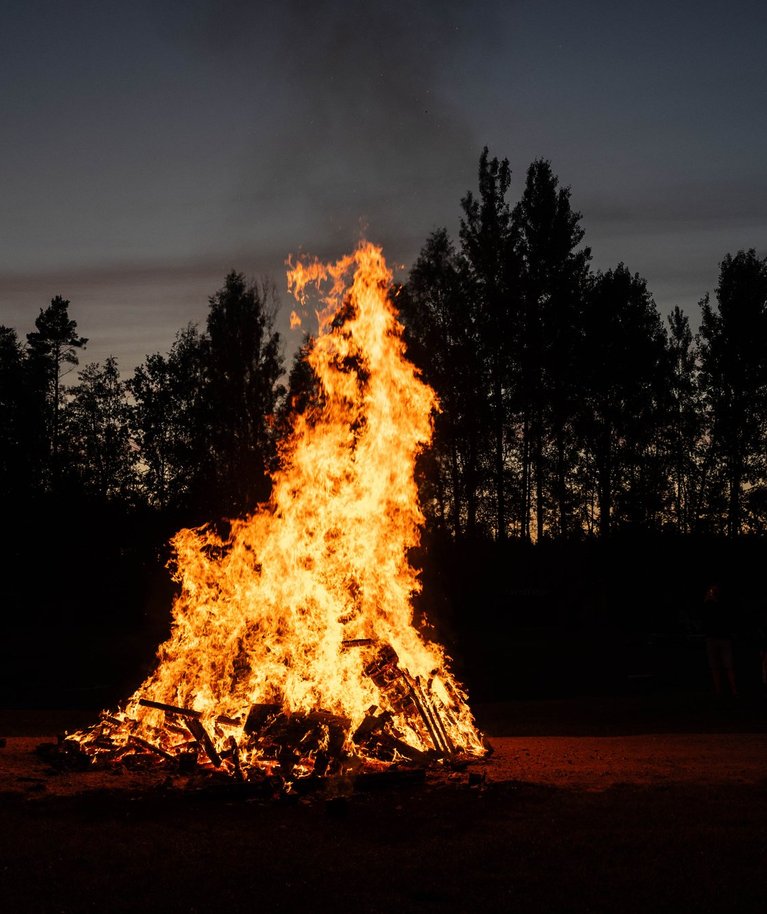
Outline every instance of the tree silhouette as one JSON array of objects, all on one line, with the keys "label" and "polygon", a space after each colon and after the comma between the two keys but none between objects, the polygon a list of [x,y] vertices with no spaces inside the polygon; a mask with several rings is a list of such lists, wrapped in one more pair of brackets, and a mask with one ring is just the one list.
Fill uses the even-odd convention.
[{"label": "tree silhouette", "polygon": [[715,484],[709,487],[709,500],[713,523],[730,536],[736,536],[746,529],[744,490],[765,473],[765,411],[767,403],[767,258],[761,260],[752,249],[738,252],[735,256],[727,254],[721,264],[715,306],[706,298],[701,302],[702,314],[700,333],[701,381],[711,439],[712,457],[716,465],[715,480],[726,493],[726,502],[717,504]]},{"label": "tree silhouette", "polygon": [[105,501],[132,500],[136,482],[135,475],[136,454],[131,441],[131,410],[126,397],[126,384],[121,381],[117,361],[111,355],[103,363],[90,363],[79,374],[79,384],[72,388],[70,400],[66,408],[67,449],[73,472],[83,491],[94,497]]},{"label": "tree silhouette", "polygon": [[41,311],[35,322],[36,331],[27,334],[28,350],[27,365],[36,399],[37,411],[40,423],[40,439],[42,450],[41,481],[44,487],[55,488],[60,470],[59,462],[62,426],[61,417],[65,394],[63,379],[78,363],[77,350],[84,348],[87,342],[87,338],[77,336],[77,322],[69,317],[69,301],[57,295],[47,308]]},{"label": "tree silhouette", "polygon": [[143,469],[140,479],[140,488],[149,504],[162,510],[197,512],[207,507],[208,485],[213,475],[210,448],[210,425],[213,420],[206,392],[206,343],[195,326],[190,325],[179,333],[167,357],[158,353],[148,356],[126,385],[133,398],[132,419],[133,435],[138,448]]},{"label": "tree silhouette", "polygon": [[243,274],[232,271],[227,276],[223,287],[211,297],[207,325],[208,344],[206,353],[207,395],[216,416],[211,429],[211,441],[218,492],[225,512],[230,515],[253,509],[257,503],[268,496],[270,483],[267,471],[274,459],[275,451],[274,427],[278,400],[282,392],[278,382],[283,370],[280,336],[273,328],[276,305],[273,288],[267,284],[247,283]]},{"label": "tree silhouette", "polygon": [[670,520],[678,533],[687,534],[698,531],[702,507],[701,502],[707,469],[703,446],[704,420],[699,392],[697,349],[687,316],[676,306],[668,317],[668,385],[662,396],[664,419],[663,437],[666,450],[670,495]]},{"label": "tree silhouette", "polygon": [[[585,236],[580,224],[581,214],[571,209],[569,187],[561,187],[547,160],[537,159],[529,167],[522,197],[512,213],[522,267],[520,279],[524,304],[520,395],[524,405],[523,432],[523,536],[529,539],[533,493],[535,530],[538,537],[543,536],[548,526],[563,536],[569,535],[571,522],[567,480],[574,457],[573,413],[578,401],[578,387],[573,368],[579,343],[581,309],[590,258],[590,248],[577,249]],[[546,503],[547,489],[555,508],[555,524],[546,524]]]},{"label": "tree silhouette", "polygon": [[410,272],[409,279],[397,299],[406,328],[409,354],[439,397],[440,407],[434,419],[434,437],[432,446],[419,463],[421,494],[429,517],[455,538],[466,532],[473,537],[479,529],[485,470],[483,461],[485,430],[492,416],[486,383],[487,373],[480,327],[480,302],[467,281],[465,265],[444,228],[431,234]]},{"label": "tree silhouette", "polygon": [[595,483],[599,534],[607,537],[613,526],[616,508],[620,521],[639,527],[657,513],[659,493],[652,490],[649,480],[657,482],[657,463],[652,452],[657,424],[658,387],[662,382],[666,353],[662,324],[644,280],[621,265],[596,276],[587,295],[583,319],[585,345],[581,348],[578,372],[582,380],[584,397],[579,422],[586,455],[591,467],[586,473]]},{"label": "tree silhouette", "polygon": [[28,479],[30,440],[28,424],[28,392],[24,361],[24,353],[15,330],[0,325],[0,497],[5,503],[27,491],[29,483]]},{"label": "tree silhouette", "polygon": [[484,364],[482,373],[475,373],[474,383],[487,384],[490,428],[492,445],[491,461],[495,511],[494,523],[497,539],[504,540],[508,531],[507,479],[509,414],[514,372],[515,342],[519,336],[519,265],[514,227],[506,197],[510,185],[511,173],[508,160],[490,159],[486,146],[480,157],[478,178],[479,197],[469,192],[461,201],[463,213],[460,226],[461,251],[466,265],[466,292],[475,302],[473,315],[479,350]]}]

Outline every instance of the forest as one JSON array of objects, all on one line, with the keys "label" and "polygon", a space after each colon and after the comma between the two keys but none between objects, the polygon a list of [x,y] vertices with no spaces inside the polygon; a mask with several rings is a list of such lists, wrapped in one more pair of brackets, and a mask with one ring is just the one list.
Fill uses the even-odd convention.
[{"label": "forest", "polygon": [[[432,447],[423,454],[418,476],[426,527],[421,555],[428,612],[463,633],[479,620],[535,604],[548,620],[593,613],[599,598],[581,596],[588,580],[613,595],[633,578],[655,577],[621,604],[627,617],[652,591],[666,595],[652,601],[656,628],[704,585],[707,565],[732,576],[753,565],[767,527],[767,260],[752,249],[722,254],[717,288],[701,298],[699,325],[677,307],[662,317],[643,278],[623,263],[594,271],[581,217],[547,159],[531,163],[516,203],[512,201],[509,161],[480,155],[477,187],[460,200],[458,238],[438,229],[427,238],[406,279],[394,288],[410,356],[439,397]],[[76,305],[57,295],[39,312],[29,333],[0,325],[0,488],[5,625],[33,625],[32,620],[150,626],[149,641],[164,630],[172,585],[165,569],[168,539],[177,528],[209,522],[221,525],[266,499],[290,415],[306,408],[314,390],[305,341],[288,367],[274,322],[279,304],[274,286],[232,271],[210,298],[206,325],[181,328],[169,352],[151,354],[126,377],[114,359],[83,365],[88,344],[76,322]],[[553,569],[572,583],[550,585]]]}]

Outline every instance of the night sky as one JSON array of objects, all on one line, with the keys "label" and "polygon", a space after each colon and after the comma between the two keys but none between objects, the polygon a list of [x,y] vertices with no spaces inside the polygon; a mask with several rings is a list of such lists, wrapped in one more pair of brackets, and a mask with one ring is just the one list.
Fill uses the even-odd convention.
[{"label": "night sky", "polygon": [[115,354],[126,374],[151,351],[167,351],[178,328],[205,318],[208,298],[231,268],[276,279],[288,314],[282,263],[291,251],[338,257],[364,234],[384,246],[388,259],[409,267],[431,229],[444,225],[457,237],[461,197],[476,186],[477,161],[483,145],[513,165],[512,202],[518,198],[529,161],[543,155],[571,190],[598,268],[623,262],[646,278],[662,312],[680,304],[697,324],[699,298],[714,286],[723,254],[750,246],[764,254],[767,222],[767,6],[762,2],[481,2],[279,2],[192,0],[8,1],[0,24],[1,131],[0,321],[25,334],[54,294],[71,299],[71,314],[90,343],[80,363]]}]

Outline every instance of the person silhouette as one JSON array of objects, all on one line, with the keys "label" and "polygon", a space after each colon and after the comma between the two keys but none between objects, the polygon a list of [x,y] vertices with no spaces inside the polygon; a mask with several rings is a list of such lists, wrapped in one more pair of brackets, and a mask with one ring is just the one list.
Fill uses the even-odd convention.
[{"label": "person silhouette", "polygon": [[723,685],[726,680],[731,697],[737,697],[737,687],[735,675],[733,653],[733,620],[730,602],[727,594],[720,581],[712,581],[705,590],[702,619],[706,645],[708,663],[716,696],[720,698],[723,694]]}]

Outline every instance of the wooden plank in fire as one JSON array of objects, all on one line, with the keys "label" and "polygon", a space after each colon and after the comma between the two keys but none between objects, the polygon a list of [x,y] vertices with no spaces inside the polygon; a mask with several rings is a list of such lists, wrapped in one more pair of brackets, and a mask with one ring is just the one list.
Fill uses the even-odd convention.
[{"label": "wooden plank in fire", "polygon": [[374,705],[368,709],[365,717],[358,727],[352,735],[352,741],[356,744],[363,742],[378,731],[384,728],[388,722],[392,720],[392,713],[383,711],[378,715],[375,713],[378,708]]},{"label": "wooden plank in fire", "polygon": [[429,734],[435,749],[438,753],[443,754],[449,752],[442,740],[428,707],[424,701],[422,691],[417,682],[412,679],[407,671],[402,670],[402,675],[410,690],[410,693],[416,708]]},{"label": "wooden plank in fire", "polygon": [[275,703],[257,703],[252,706],[244,725],[244,731],[248,734],[254,734],[260,732],[269,721],[279,714],[281,706]]},{"label": "wooden plank in fire", "polygon": [[188,729],[182,724],[166,719],[162,728],[156,728],[158,733],[180,735],[186,737],[189,735]]},{"label": "wooden plank in fire", "polygon": [[386,732],[380,732],[372,735],[370,744],[371,748],[377,748],[394,750],[403,758],[413,763],[418,764],[427,765],[434,758],[434,754],[430,752],[425,752],[414,747],[402,740]]},{"label": "wooden plank in fire", "polygon": [[383,643],[374,658],[365,665],[364,672],[379,687],[395,710],[405,713],[409,710],[408,706],[413,707],[421,719],[436,752],[442,755],[449,754],[452,748],[450,742],[443,736],[444,730],[435,719],[435,714],[418,683],[414,681],[408,672],[399,665],[399,658],[393,647],[387,643]]},{"label": "wooden plank in fire", "polygon": [[415,683],[424,706],[431,717],[435,727],[448,754],[455,751],[454,745],[448,734],[443,720],[432,697],[431,686],[431,680],[427,683],[427,687],[423,686],[420,676],[415,676]]},{"label": "wooden plank in fire", "polygon": [[192,717],[186,720],[186,725],[191,733],[205,752],[216,768],[221,766],[222,760],[205,728],[199,719]]},{"label": "wooden plank in fire", "polygon": [[138,703],[142,706],[159,710],[186,718],[199,720],[203,716],[201,712],[190,709],[183,708],[147,699],[140,698]]},{"label": "wooden plank in fire", "polygon": [[128,718],[122,720],[106,713],[101,713],[100,720],[113,726],[120,728],[127,725],[129,726],[135,722]]},{"label": "wooden plank in fire", "polygon": [[89,740],[89,744],[98,748],[113,749],[118,749],[119,745],[112,740],[109,736],[104,735]]},{"label": "wooden plank in fire", "polygon": [[229,726],[239,727],[243,725],[243,721],[242,718],[233,718],[229,716],[223,715],[219,715],[215,718],[217,723]]},{"label": "wooden plank in fire", "polygon": [[136,735],[132,734],[129,737],[129,742],[156,754],[169,761],[173,761],[175,757],[160,747]]}]

